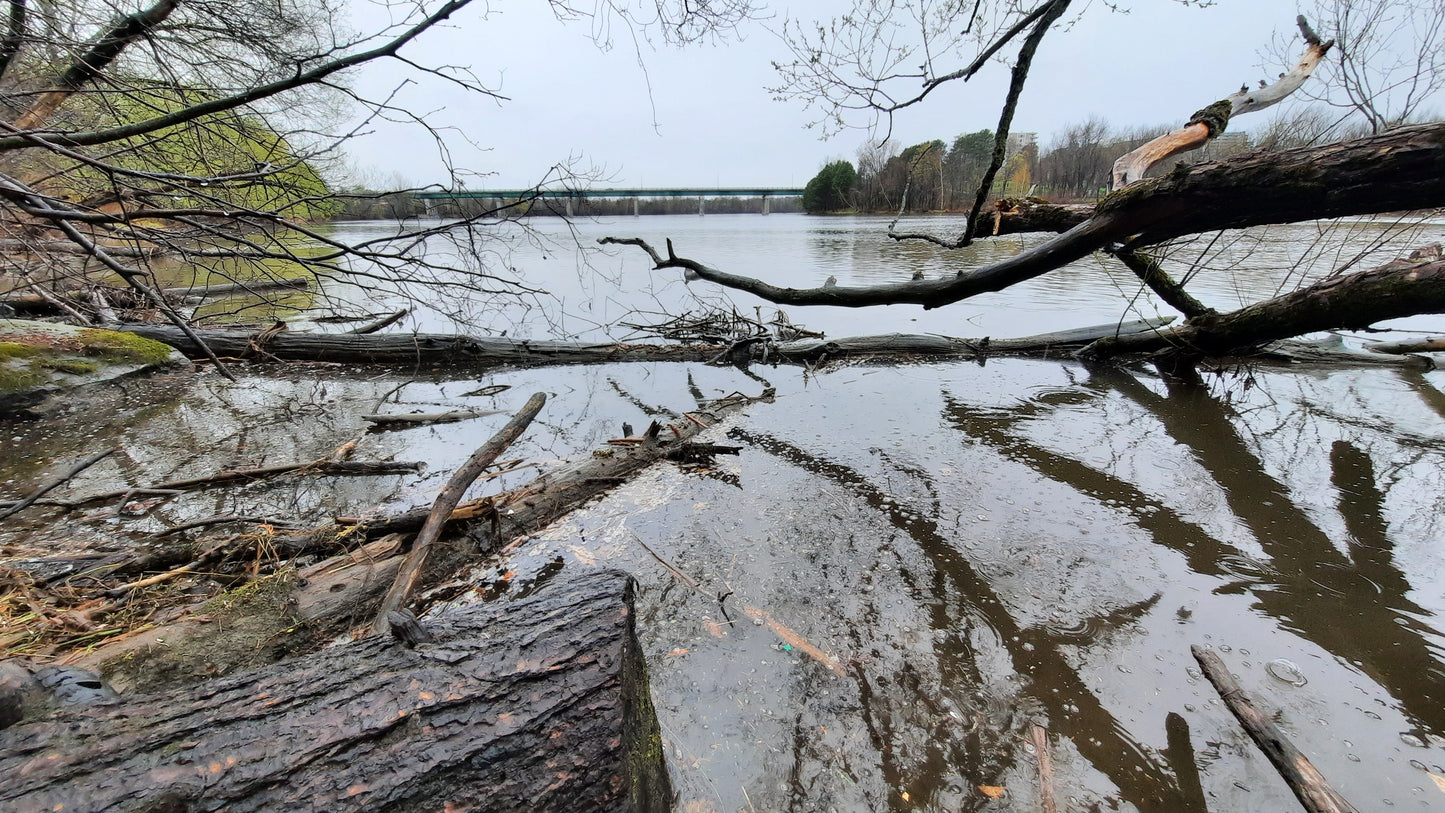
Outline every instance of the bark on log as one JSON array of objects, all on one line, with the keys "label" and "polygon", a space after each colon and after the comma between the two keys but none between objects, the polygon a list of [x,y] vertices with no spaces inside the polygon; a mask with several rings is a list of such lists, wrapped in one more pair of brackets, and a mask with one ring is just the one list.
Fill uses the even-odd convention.
[{"label": "bark on log", "polygon": [[593,571],[550,583],[525,599],[453,609],[422,621],[437,641],[409,649],[382,637],[346,644],[301,659],[212,681],[183,696],[152,695],[22,723],[0,733],[0,807],[22,813],[45,811],[160,810],[172,811],[375,810],[667,810],[671,795],[641,653],[633,627],[631,578],[617,571]]},{"label": "bark on log", "polygon": [[1265,712],[1258,708],[1230,674],[1228,668],[1218,654],[1195,645],[1190,648],[1205,676],[1216,689],[1230,710],[1279,773],[1309,813],[1352,813],[1356,809],[1331,787],[1306,756],[1296,748]]},{"label": "bark on log", "polygon": [[1332,277],[1306,288],[1228,313],[1198,316],[1175,328],[1102,340],[1085,349],[1085,354],[1097,356],[1175,348],[1200,355],[1225,355],[1244,350],[1252,350],[1273,341],[1317,331],[1366,328],[1379,321],[1422,313],[1445,312],[1445,260],[1424,261],[1400,259],[1366,271]]}]

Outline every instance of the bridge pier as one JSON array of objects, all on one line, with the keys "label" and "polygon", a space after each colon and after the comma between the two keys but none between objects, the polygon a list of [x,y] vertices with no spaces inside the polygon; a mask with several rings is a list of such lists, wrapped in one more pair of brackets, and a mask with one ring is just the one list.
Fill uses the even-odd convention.
[{"label": "bridge pier", "polygon": [[765,216],[770,214],[770,197],[766,195],[762,195],[762,214]]},{"label": "bridge pier", "polygon": [[705,215],[705,197],[699,194],[698,201],[698,215],[701,216]]},{"label": "bridge pier", "polygon": [[636,196],[633,196],[633,217],[640,217],[640,197]]},{"label": "bridge pier", "polygon": [[569,218],[573,217],[574,213],[574,202],[572,196],[569,195],[564,198],[565,206],[565,215]]}]

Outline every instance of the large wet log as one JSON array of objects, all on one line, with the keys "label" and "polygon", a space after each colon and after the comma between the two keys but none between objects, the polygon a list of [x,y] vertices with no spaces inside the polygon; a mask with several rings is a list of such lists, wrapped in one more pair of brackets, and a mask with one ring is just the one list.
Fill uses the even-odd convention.
[{"label": "large wet log", "polygon": [[592,571],[548,584],[524,599],[453,608],[422,622],[435,641],[409,648],[388,637],[373,637],[298,659],[208,682],[188,694],[143,696],[21,723],[0,733],[0,808],[21,813],[58,810],[241,811],[307,810],[354,811],[667,810],[671,796],[643,660],[633,626],[631,578],[618,571]]},{"label": "large wet log", "polygon": [[[716,345],[682,344],[654,345],[513,340],[504,338],[433,334],[346,335],[280,332],[263,334],[249,331],[199,331],[203,340],[220,355],[241,356],[259,349],[282,360],[299,360],[481,366],[642,361],[811,361],[826,352],[830,357],[944,356],[1041,352],[1102,338],[1155,330],[1174,319],[1170,317],[1106,324],[1019,338],[959,338],[934,335],[897,334],[776,342],[748,339],[729,348]],[[118,328],[172,345],[189,356],[201,357],[201,349],[171,326],[128,326]]]},{"label": "large wet log", "polygon": [[[247,357],[261,352],[276,359],[352,363],[388,363],[484,366],[630,361],[706,361],[724,349],[713,345],[659,345],[565,342],[447,334],[330,334],[282,331],[263,335],[255,330],[197,330],[199,337],[220,356]],[[124,325],[115,327],[173,346],[189,357],[204,357],[202,348],[173,327],[156,325]]]}]

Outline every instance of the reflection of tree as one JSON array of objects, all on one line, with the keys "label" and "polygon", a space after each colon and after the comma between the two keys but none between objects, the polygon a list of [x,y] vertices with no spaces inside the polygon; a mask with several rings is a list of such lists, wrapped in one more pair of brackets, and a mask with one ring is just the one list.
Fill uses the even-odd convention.
[{"label": "reflection of tree", "polygon": [[[1409,582],[1394,564],[1382,514],[1383,496],[1377,487],[1368,455],[1348,443],[1336,444],[1331,456],[1334,483],[1340,494],[1339,509],[1353,538],[1349,557],[1339,551],[1325,533],[1289,498],[1289,489],[1273,477],[1237,433],[1228,408],[1202,388],[1169,381],[1167,395],[1158,395],[1124,370],[1100,370],[1085,386],[1099,395],[1115,392],[1154,415],[1173,439],[1187,448],[1223,491],[1231,510],[1256,538],[1273,563],[1268,572],[1250,578],[1258,606],[1287,628],[1361,669],[1399,700],[1406,714],[1437,733],[1445,724],[1445,712],[1439,702],[1445,688],[1437,631],[1419,619],[1425,612],[1408,598]],[[1092,497],[1114,499],[1134,513],[1136,525],[1152,534],[1155,542],[1183,554],[1191,569],[1205,575],[1223,575],[1220,559],[1229,549],[1117,478],[1028,443],[1010,432],[1009,425],[1046,411],[1041,404],[1031,404],[1000,419],[950,400],[948,413],[961,430],[998,448],[1002,453]]]},{"label": "reflection of tree", "polygon": [[[1095,696],[1061,651],[1059,639],[1046,630],[1022,628],[995,592],[935,520],[898,503],[864,474],[770,435],[736,428],[729,435],[855,493],[917,544],[934,568],[926,581],[904,571],[902,577],[912,587],[926,590],[931,627],[944,635],[933,647],[943,685],[976,686],[984,683],[969,640],[971,630],[981,621],[1009,654],[1017,673],[1030,679],[1032,699],[1049,714],[1051,729],[1070,740],[1082,755],[1117,786],[1122,798],[1144,810],[1196,810],[1197,804],[1182,794],[1165,763],[1131,736]],[[959,773],[973,783],[994,784],[1007,766],[996,762],[974,742],[932,738],[928,755],[913,766],[901,766],[891,753],[893,724],[889,707],[934,704],[926,695],[895,699],[886,693],[911,685],[906,675],[871,682],[862,669],[852,671],[859,685],[865,723],[882,760],[885,779],[894,787],[906,787],[917,805],[927,806],[941,781]],[[1087,628],[1101,631],[1126,625],[1149,608],[1154,599],[1089,620]],[[1089,641],[1071,637],[1068,644],[1085,644]]]}]

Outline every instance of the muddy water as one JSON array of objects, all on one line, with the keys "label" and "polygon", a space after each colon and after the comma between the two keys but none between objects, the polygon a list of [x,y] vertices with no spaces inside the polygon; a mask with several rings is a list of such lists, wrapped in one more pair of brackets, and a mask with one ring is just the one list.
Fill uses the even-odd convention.
[{"label": "muddy water", "polygon": [[[640,579],[637,616],[681,811],[1038,810],[1041,783],[1029,732],[1045,730],[1060,810],[1295,810],[1296,802],[1198,673],[1188,647],[1211,646],[1330,780],[1361,809],[1444,809],[1445,753],[1445,558],[1441,554],[1445,469],[1445,373],[1234,368],[1186,386],[1147,369],[1094,368],[1067,361],[996,360],[978,364],[848,365],[808,375],[796,368],[753,368],[779,395],[711,429],[711,439],[742,450],[705,468],[658,467],[523,545],[512,559],[478,575],[478,594],[501,602],[569,572],[602,565],[627,569]],[[139,383],[103,411],[6,428],[0,440],[0,481],[33,482],[48,468],[110,443],[123,450],[79,479],[75,493],[245,465],[314,458],[361,432],[380,395],[405,382],[394,411],[456,405],[509,411],[538,389],[552,395],[543,416],[514,451],[542,465],[583,454],[630,424],[736,390],[756,395],[765,383],[733,369],[650,363],[466,376],[422,371],[247,370],[239,387],[212,375]],[[366,436],[359,457],[427,460],[424,475],[295,481],[186,495],[133,520],[100,515],[59,525],[44,513],[4,528],[6,556],[146,532],[193,517],[227,512],[297,516],[390,511],[428,502],[451,471],[505,416]],[[962,311],[795,312],[795,320],[836,334],[909,330],[1004,336],[1119,317],[1121,282],[1084,266],[1033,284],[1028,305],[966,305]],[[864,275],[886,251],[831,221],[775,226],[749,250],[737,238],[764,218],[626,220],[622,225],[678,229],[709,261],[816,276]],[[1203,295],[1224,306],[1318,272],[1306,227],[1215,249],[1198,276]],[[1247,255],[1280,258],[1257,275],[1223,273]],[[538,274],[577,275],[578,257],[547,257]],[[1363,247],[1396,226],[1350,223]],[[938,274],[957,257],[919,253],[913,261]],[[651,293],[689,301],[680,283],[659,283]],[[482,488],[508,488],[532,476],[524,470]],[[497,396],[466,395],[487,384],[512,385]],[[607,254],[625,276],[648,273]],[[599,295],[595,322],[614,318]],[[512,312],[510,324],[543,328]],[[438,308],[422,324],[445,325]]]}]

